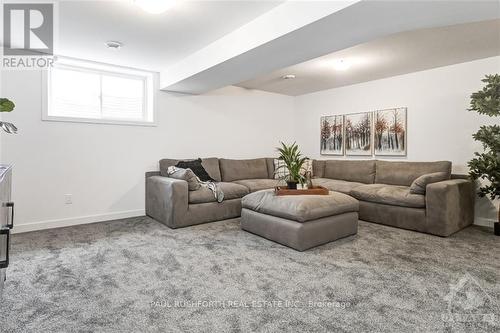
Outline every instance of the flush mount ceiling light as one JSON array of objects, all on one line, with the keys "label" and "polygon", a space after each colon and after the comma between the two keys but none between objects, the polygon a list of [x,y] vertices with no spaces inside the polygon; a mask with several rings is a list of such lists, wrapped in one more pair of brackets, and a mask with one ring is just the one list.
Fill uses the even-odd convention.
[{"label": "flush mount ceiling light", "polygon": [[160,14],[166,11],[172,7],[177,3],[177,0],[134,0],[134,3],[138,6],[143,10],[151,14]]},{"label": "flush mount ceiling light", "polygon": [[109,41],[105,42],[105,46],[106,45],[108,49],[115,50],[119,50],[123,45],[123,43],[116,41]]},{"label": "flush mount ceiling light", "polygon": [[343,59],[342,59],[335,61],[334,66],[333,64],[334,69],[340,71],[344,71],[350,68],[351,66],[351,64],[347,61]]},{"label": "flush mount ceiling light", "polygon": [[295,79],[296,77],[296,75],[292,74],[289,74],[282,76],[282,79],[286,80]]}]

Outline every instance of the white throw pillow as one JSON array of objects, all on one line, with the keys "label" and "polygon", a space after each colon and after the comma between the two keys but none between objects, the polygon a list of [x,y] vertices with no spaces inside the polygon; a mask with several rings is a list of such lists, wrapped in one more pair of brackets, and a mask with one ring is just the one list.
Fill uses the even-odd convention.
[{"label": "white throw pillow", "polygon": [[275,159],[274,160],[274,178],[277,179],[283,179],[289,175],[289,171],[285,164],[283,160]]},{"label": "white throw pillow", "polygon": [[[287,167],[285,165],[284,161],[283,161],[279,159],[274,159],[274,165],[275,169],[274,176],[275,179],[283,179],[289,175],[289,171]],[[301,171],[301,175],[306,175],[307,171],[311,173],[311,178],[313,175],[313,166],[312,162],[314,162],[310,159],[307,159],[302,166]]]},{"label": "white throw pillow", "polygon": [[311,159],[307,159],[302,166],[301,170],[301,174],[304,175],[306,175],[307,172],[310,172],[311,178],[313,175],[313,162]]}]

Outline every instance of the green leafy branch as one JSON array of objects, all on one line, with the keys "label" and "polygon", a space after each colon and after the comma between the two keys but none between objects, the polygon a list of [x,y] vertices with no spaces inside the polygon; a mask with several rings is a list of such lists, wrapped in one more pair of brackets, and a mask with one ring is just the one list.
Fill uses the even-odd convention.
[{"label": "green leafy branch", "polygon": [[0,98],[0,112],[10,112],[14,110],[15,106],[15,104],[11,101],[8,99],[4,98]]},{"label": "green leafy branch", "polygon": [[[493,200],[500,196],[500,126],[496,124],[487,126],[483,125],[472,137],[483,144],[484,153],[475,152],[475,158],[468,162],[470,176],[474,179],[479,179],[486,180],[479,189],[478,195],[482,197],[488,196]],[[494,74],[488,75],[481,81],[487,84],[483,88],[483,89],[471,95],[471,101],[469,111],[474,111],[491,117],[500,116],[500,74]]]},{"label": "green leafy branch", "polygon": [[492,75],[487,75],[482,81],[486,84],[481,91],[476,92],[471,95],[471,99],[469,111],[474,111],[480,114],[487,115],[491,117],[496,116],[500,116],[500,74],[494,74]]}]

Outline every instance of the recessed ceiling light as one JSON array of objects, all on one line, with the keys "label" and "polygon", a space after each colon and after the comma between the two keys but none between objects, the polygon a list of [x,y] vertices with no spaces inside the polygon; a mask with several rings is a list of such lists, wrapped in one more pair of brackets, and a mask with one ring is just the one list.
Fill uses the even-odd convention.
[{"label": "recessed ceiling light", "polygon": [[116,41],[108,41],[104,44],[110,49],[114,50],[118,50],[124,45],[120,42]]},{"label": "recessed ceiling light", "polygon": [[351,66],[351,64],[347,61],[343,59],[340,59],[335,62],[333,66],[335,70],[342,71],[349,69]]},{"label": "recessed ceiling light", "polygon": [[143,10],[151,14],[160,14],[166,11],[175,5],[178,1],[179,0],[134,0],[135,4],[138,6]]},{"label": "recessed ceiling light", "polygon": [[282,75],[282,79],[287,80],[291,79],[295,79],[296,77],[296,75],[292,74],[288,74],[283,76]]}]

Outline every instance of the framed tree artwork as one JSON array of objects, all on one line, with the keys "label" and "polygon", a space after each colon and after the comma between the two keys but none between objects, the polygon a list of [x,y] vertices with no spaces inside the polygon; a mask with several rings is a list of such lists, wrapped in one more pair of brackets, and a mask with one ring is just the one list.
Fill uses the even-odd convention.
[{"label": "framed tree artwork", "polygon": [[344,151],[344,124],[342,115],[334,115],[330,116],[325,116],[321,117],[320,126],[320,153],[323,155],[343,155]]},{"label": "framed tree artwork", "polygon": [[345,136],[345,148],[346,156],[354,156],[358,155],[365,156],[372,156],[372,123],[373,119],[372,112],[367,112],[365,113],[348,114],[344,116]]},{"label": "framed tree artwork", "polygon": [[380,110],[374,112],[374,143],[375,155],[380,156],[406,156],[407,152],[407,108],[403,107],[404,108],[399,108]]}]

